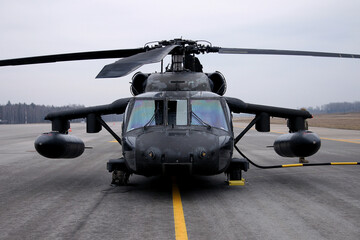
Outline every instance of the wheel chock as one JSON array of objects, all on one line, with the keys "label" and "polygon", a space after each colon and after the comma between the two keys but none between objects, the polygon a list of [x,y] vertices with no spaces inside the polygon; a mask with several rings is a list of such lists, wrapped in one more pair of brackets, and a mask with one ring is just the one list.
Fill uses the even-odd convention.
[{"label": "wheel chock", "polygon": [[226,181],[229,186],[244,186],[245,184],[245,179],[243,178],[240,180],[232,180]]}]

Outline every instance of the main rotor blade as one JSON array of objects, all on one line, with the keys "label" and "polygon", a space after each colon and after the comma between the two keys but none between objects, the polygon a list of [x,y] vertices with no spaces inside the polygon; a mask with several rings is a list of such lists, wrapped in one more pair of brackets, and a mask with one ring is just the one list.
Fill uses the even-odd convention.
[{"label": "main rotor blade", "polygon": [[125,76],[145,64],[155,63],[160,61],[171,52],[175,48],[179,45],[170,45],[165,47],[152,49],[146,52],[141,53],[125,58],[119,60],[111,64],[106,65],[99,73],[96,78],[112,78]]},{"label": "main rotor blade", "polygon": [[22,65],[33,64],[48,63],[65,61],[84,60],[102,59],[111,58],[122,58],[131,56],[140,53],[147,51],[145,48],[138,48],[136,49],[128,49],[112,50],[96,51],[86,52],[72,53],[52,55],[41,56],[21,58],[14,59],[0,60],[0,66],[9,66]]},{"label": "main rotor blade", "polygon": [[257,49],[237,48],[219,48],[217,53],[224,54],[251,54],[272,55],[285,55],[300,56],[304,56],[325,57],[330,57],[349,58],[360,58],[360,54],[349,54],[341,53],[319,52],[307,51],[285,50],[263,49]]}]

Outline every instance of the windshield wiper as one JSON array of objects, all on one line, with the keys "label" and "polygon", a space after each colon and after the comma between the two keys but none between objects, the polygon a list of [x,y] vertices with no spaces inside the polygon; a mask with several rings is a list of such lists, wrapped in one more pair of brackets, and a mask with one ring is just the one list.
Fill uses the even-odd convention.
[{"label": "windshield wiper", "polygon": [[147,127],[154,121],[156,113],[158,112],[156,111],[155,111],[150,120],[144,125],[144,129],[146,129],[146,127]]},{"label": "windshield wiper", "polygon": [[[147,126],[148,127],[155,119],[157,115],[160,111],[160,108],[156,108],[156,111],[155,109],[154,113],[148,122],[144,125],[144,128],[145,130]],[[156,124],[157,125],[163,124],[161,123],[163,122]]]},{"label": "windshield wiper", "polygon": [[191,113],[195,118],[198,122],[207,127],[207,129],[211,129],[212,128],[211,125],[210,125],[202,120],[199,116],[192,111],[191,112]]}]

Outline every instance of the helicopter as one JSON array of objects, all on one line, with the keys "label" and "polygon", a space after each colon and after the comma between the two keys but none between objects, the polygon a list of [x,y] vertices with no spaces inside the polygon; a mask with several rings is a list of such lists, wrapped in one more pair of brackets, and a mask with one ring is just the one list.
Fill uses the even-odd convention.
[{"label": "helicopter", "polygon": [[[276,153],[283,157],[307,157],[316,153],[321,148],[321,140],[317,134],[306,129],[305,121],[313,116],[308,111],[247,103],[237,98],[224,96],[228,85],[225,78],[220,72],[204,73],[202,64],[196,55],[209,53],[230,54],[293,55],[302,56],[356,58],[360,58],[360,55],[337,53],[266,49],[226,48],[212,46],[210,42],[202,40],[173,39],[147,43],[141,48],[72,53],[1,60],[0,66],[10,66],[68,61],[113,58],[121,59],[104,67],[95,78],[115,78],[125,76],[146,64],[161,62],[161,72],[148,73],[136,72],[132,78],[130,89],[133,97],[119,99],[110,104],[50,113],[44,118],[52,122],[52,131],[39,136],[35,141],[34,145],[37,152],[47,158],[75,158],[80,156],[86,148],[84,142],[75,136],[68,134],[71,119],[86,118],[86,133],[98,133],[104,128],[121,144],[122,156],[116,159],[110,159],[107,163],[107,169],[112,175],[112,184],[126,185],[131,174],[147,176],[166,175],[213,175],[226,173],[228,185],[245,185],[241,172],[249,170],[249,163],[261,168],[279,168],[285,165],[265,166],[258,165],[245,156],[236,145],[245,134],[254,126],[258,132],[270,132],[270,117],[288,118],[289,133],[281,135],[275,140],[273,146]],[[233,113],[245,113],[254,115],[254,119],[249,124],[237,137],[234,133]],[[101,116],[110,114],[123,114],[120,136],[103,120]],[[333,163],[305,163],[286,165],[288,167],[323,165],[333,165]],[[171,54],[171,64],[163,71],[163,59]],[[233,157],[235,149],[243,158]],[[345,165],[358,165],[358,162],[349,162]]]}]

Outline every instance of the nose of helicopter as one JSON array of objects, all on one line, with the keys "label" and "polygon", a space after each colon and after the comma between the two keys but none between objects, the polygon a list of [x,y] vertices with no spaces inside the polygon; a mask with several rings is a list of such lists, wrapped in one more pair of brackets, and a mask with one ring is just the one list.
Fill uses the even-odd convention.
[{"label": "nose of helicopter", "polygon": [[168,130],[160,132],[159,131],[147,132],[137,137],[135,157],[137,172],[147,175],[151,173],[164,174],[198,174],[205,175],[217,173],[221,164],[219,162],[219,136],[209,132],[189,130]]}]

